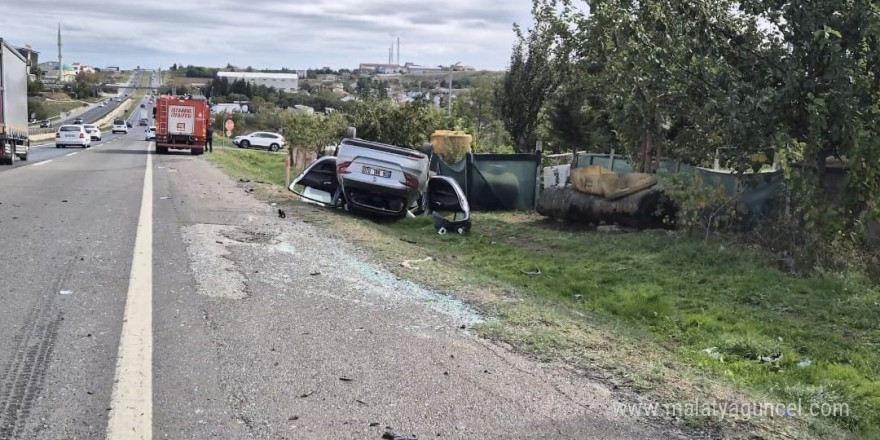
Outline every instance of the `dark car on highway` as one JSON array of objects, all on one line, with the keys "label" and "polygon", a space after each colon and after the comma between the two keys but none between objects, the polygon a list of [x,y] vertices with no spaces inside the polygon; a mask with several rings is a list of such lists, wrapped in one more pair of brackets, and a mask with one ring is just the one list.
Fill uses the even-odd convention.
[{"label": "dark car on highway", "polygon": [[84,124],[84,120],[82,118],[78,117],[73,122],[74,125],[80,125]]},{"label": "dark car on highway", "polygon": [[46,128],[51,127],[51,121],[47,119],[40,122],[40,128]]}]

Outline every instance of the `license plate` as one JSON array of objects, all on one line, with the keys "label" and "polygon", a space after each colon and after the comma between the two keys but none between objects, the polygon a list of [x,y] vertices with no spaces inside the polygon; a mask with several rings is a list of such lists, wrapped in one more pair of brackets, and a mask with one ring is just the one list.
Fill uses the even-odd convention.
[{"label": "license plate", "polygon": [[390,178],[392,173],[388,170],[378,169],[366,166],[363,166],[362,173],[372,176],[374,176],[386,178]]}]

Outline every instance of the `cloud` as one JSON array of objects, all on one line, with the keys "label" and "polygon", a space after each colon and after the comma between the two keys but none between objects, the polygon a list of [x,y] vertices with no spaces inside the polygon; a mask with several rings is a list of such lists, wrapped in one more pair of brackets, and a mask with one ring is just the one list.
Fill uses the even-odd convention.
[{"label": "cloud", "polygon": [[62,22],[64,59],[99,66],[112,65],[158,67],[175,63],[220,66],[230,64],[260,68],[356,67],[359,62],[383,62],[387,60],[388,48],[399,37],[401,41],[401,62],[434,65],[460,62],[480,68],[502,69],[506,66],[514,36],[511,30],[513,22],[530,25],[530,0],[447,0],[443,2],[426,2],[422,0],[306,0],[292,1],[266,0],[232,1],[228,0],[153,2],[122,0],[107,3],[103,0],[30,0],[4,6],[4,13],[0,20],[1,37],[16,45],[28,44],[41,53],[41,61],[55,58],[57,23]]}]

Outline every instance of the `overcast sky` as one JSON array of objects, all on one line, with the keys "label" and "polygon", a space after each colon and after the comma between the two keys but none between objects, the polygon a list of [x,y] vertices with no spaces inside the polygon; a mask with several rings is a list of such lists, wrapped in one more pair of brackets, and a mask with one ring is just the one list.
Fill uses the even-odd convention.
[{"label": "overcast sky", "polygon": [[146,68],[167,67],[174,63],[223,67],[228,63],[241,67],[305,69],[311,67],[356,68],[360,62],[386,62],[392,41],[400,36],[400,61],[428,65],[449,64],[457,62],[483,69],[505,69],[513,40],[513,22],[531,26],[530,0],[250,0],[246,1],[216,0],[201,1],[187,0],[136,1],[124,0],[22,0],[5,1],[0,19],[0,37],[17,46],[29,44],[40,53],[40,62],[57,59],[57,24],[61,21],[64,62],[80,62],[98,67],[113,65],[128,68],[138,65]]}]

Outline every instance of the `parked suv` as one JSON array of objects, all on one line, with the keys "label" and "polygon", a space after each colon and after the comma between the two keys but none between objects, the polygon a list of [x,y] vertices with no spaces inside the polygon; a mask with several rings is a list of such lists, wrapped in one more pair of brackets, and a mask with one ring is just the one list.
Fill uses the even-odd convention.
[{"label": "parked suv", "polygon": [[61,125],[56,133],[56,148],[60,148],[70,146],[78,146],[84,148],[89,148],[91,145],[91,137],[83,125],[76,125],[70,124],[72,125]]},{"label": "parked suv", "polygon": [[128,128],[129,128],[125,120],[114,120],[112,128],[112,133],[120,133],[127,134],[128,132]]},{"label": "parked suv", "polygon": [[265,132],[254,132],[249,134],[235,137],[232,143],[241,148],[247,149],[252,147],[263,148],[267,149],[273,152],[285,147],[286,141],[284,137],[277,133]]}]

